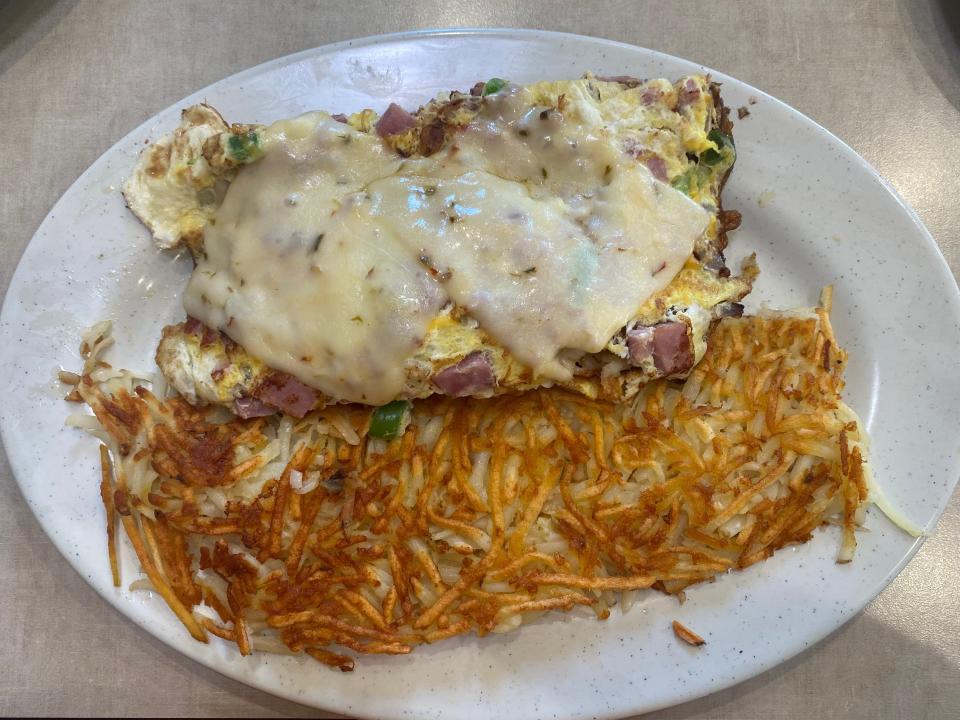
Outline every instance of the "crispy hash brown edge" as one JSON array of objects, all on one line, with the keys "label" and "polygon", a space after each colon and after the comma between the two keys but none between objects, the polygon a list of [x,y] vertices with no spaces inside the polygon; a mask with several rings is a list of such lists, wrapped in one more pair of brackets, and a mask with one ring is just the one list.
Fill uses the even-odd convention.
[{"label": "crispy hash brown edge", "polygon": [[69,421],[100,438],[110,563],[116,585],[121,584],[114,530],[121,523],[145,576],[131,586],[158,591],[194,638],[206,642],[209,633],[236,643],[240,652],[301,652],[342,671],[353,670],[357,653],[406,654],[419,645],[467,633],[502,632],[551,610],[587,609],[603,620],[618,602],[626,612],[642,589],[682,596],[686,587],[762,561],[786,545],[805,542],[826,522],[841,526],[840,562],[851,561],[867,493],[863,430],[840,398],[845,354],[832,335],[828,295],[814,312],[723,319],[703,360],[684,383],[653,382],[632,403],[616,405],[552,389],[487,400],[432,399],[419,404],[407,432],[390,442],[366,436],[371,409],[355,406],[330,407],[298,421],[288,417],[242,421],[195,408],[101,359],[112,342],[107,324],[92,327],[82,346],[83,374],[64,373],[71,399],[88,404],[97,418],[78,414]]}]

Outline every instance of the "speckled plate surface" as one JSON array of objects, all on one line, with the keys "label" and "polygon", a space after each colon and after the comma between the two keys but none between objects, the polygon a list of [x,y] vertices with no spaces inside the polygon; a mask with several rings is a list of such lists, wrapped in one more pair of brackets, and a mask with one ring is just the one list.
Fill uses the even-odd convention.
[{"label": "speckled plate surface", "polygon": [[[767,562],[689,591],[686,605],[651,593],[626,616],[615,610],[607,622],[560,614],[504,636],[452,640],[395,658],[363,658],[353,674],[334,673],[309,660],[261,655],[245,659],[215,637],[209,646],[193,642],[158,597],[111,588],[97,483],[96,443],[62,425],[72,407],[61,401],[55,370],[80,366],[76,350],[81,329],[102,318],[115,320],[115,363],[149,371],[160,327],[182,316],[178,300],[190,262],[154,251],[145,230],[125,209],[118,189],[144,143],[175,127],[180,107],[205,99],[232,121],[267,122],[317,107],[346,112],[368,106],[382,109],[392,100],[411,107],[442,90],[469,87],[475,80],[497,75],[519,81],[579,76],[583,72],[674,77],[706,68],[648,50],[593,38],[538,32],[500,30],[403,34],[341,43],[270,62],[214,84],[162,112],[117,143],[74,183],[39,228],[15,273],[0,318],[0,360],[8,382],[0,422],[6,450],[27,502],[57,547],[99,593],[139,625],[188,656],[231,677],[290,699],[352,715],[376,717],[608,717],[655,709],[706,694],[760,673],[816,642],[854,615],[893,578],[920,545],[871,509],[854,564],[836,566],[837,533],[822,530],[809,545],[783,551]],[[874,473],[891,500],[917,525],[932,530],[960,473],[956,360],[960,353],[960,304],[957,287],[935,244],[914,214],[857,154],[811,120],[751,87],[715,72],[730,107],[748,105],[752,114],[735,126],[739,161],[724,195],[725,206],[743,211],[743,228],[733,235],[732,260],[756,250],[763,273],[749,304],[785,308],[813,304],[822,284],[835,284],[835,332],[850,352],[847,397],[872,433]],[[676,642],[669,628],[675,618],[704,634],[709,644],[697,650]],[[128,581],[138,573],[132,551],[121,547],[123,572]]]}]

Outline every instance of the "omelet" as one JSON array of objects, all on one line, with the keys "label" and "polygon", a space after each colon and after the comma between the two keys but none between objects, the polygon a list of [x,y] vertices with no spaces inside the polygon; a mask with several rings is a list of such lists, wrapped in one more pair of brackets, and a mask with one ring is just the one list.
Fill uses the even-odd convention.
[{"label": "omelet", "polygon": [[204,155],[204,144],[211,138],[218,138],[229,131],[229,127],[216,110],[204,103],[185,109],[181,115],[181,124],[175,131],[148,147],[140,156],[134,171],[122,190],[128,206],[150,230],[158,247],[168,249],[183,245],[199,246],[204,228],[208,225],[222,199],[226,185],[233,177],[233,171],[223,167],[214,170]]},{"label": "omelet", "polygon": [[190,402],[222,404],[247,417],[281,410],[298,416],[330,402],[384,403],[433,395],[486,396],[552,384],[611,401],[629,398],[650,378],[685,376],[706,350],[711,326],[721,316],[738,313],[758,271],[751,258],[736,277],[724,265],[725,234],[739,224],[739,215],[722,209],[719,195],[736,158],[731,125],[715,84],[699,74],[674,81],[585,77],[578,80],[518,85],[494,78],[465,93],[444,94],[411,114],[392,104],[381,116],[370,109],[349,116],[312,113],[268,126],[228,125],[209,107],[187,109],[180,128],[145,151],[124,190],[129,206],[151,229],[160,247],[188,246],[197,264],[184,298],[190,320],[164,330],[156,362],[172,385]]}]

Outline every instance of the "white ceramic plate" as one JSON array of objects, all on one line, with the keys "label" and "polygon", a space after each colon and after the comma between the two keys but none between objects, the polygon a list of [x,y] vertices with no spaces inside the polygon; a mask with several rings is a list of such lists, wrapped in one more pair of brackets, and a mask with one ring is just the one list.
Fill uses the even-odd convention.
[{"label": "white ceramic plate", "polygon": [[[615,610],[608,621],[559,615],[504,636],[452,640],[418,650],[410,657],[362,658],[352,675],[329,671],[311,660],[261,655],[245,659],[215,637],[209,646],[193,642],[158,597],[112,589],[106,554],[95,442],[62,424],[69,411],[54,380],[57,366],[76,370],[80,329],[106,317],[115,320],[116,364],[149,370],[160,327],[183,316],[178,301],[190,264],[153,250],[145,229],[126,211],[118,190],[144,142],[175,127],[180,108],[205,99],[233,122],[267,122],[317,107],[348,112],[367,106],[383,109],[392,99],[409,108],[445,89],[470,87],[476,80],[500,75],[517,81],[577,77],[583,72],[674,77],[706,68],[649,50],[587,37],[538,32],[501,30],[415,33],[345,42],[272,61],[212,85],[167,109],[117,143],[74,183],[38,229],[11,282],[0,324],[0,362],[9,383],[0,414],[5,449],[29,505],[59,550],[103,597],[148,631],[186,655],[233,678],[293,700],[352,715],[381,717],[616,716],[667,706],[721,689],[770,668],[816,642],[854,615],[892,579],[920,545],[871,509],[855,562],[842,567],[833,563],[839,537],[827,529],[806,546],[782,551],[768,562],[690,591],[686,605],[652,593],[626,616]],[[960,400],[955,358],[960,357],[960,308],[957,287],[932,238],[895,192],[849,147],[801,114],[746,84],[713,72],[730,107],[750,104],[751,116],[735,126],[738,161],[724,196],[725,206],[743,211],[743,229],[733,235],[732,260],[756,250],[763,273],[749,304],[785,308],[813,304],[822,285],[835,284],[835,331],[850,353],[847,396],[872,434],[875,475],[891,500],[920,527],[932,529],[958,478],[957,410]],[[675,641],[669,626],[677,618],[707,637],[707,646],[694,650]],[[123,547],[123,573],[128,582],[138,573],[132,552]]]}]

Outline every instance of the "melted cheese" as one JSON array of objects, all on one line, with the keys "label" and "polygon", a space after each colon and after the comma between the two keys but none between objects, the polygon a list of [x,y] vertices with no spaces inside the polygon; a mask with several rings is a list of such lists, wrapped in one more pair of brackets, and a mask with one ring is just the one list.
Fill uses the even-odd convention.
[{"label": "melted cheese", "polygon": [[569,357],[599,351],[651,295],[665,288],[683,265],[708,221],[707,213],[683,194],[653,178],[645,166],[622,152],[599,118],[535,106],[528,90],[512,87],[486,100],[477,118],[445,148],[429,158],[402,160],[377,138],[316,112],[274,124],[263,133],[263,159],[239,172],[206,235],[205,247],[184,297],[187,312],[230,336],[268,365],[291,373],[334,399],[379,404],[395,399],[403,389],[405,363],[419,347],[432,320],[448,301],[466,309],[497,342],[531,368],[533,376],[563,381],[572,377]]}]

